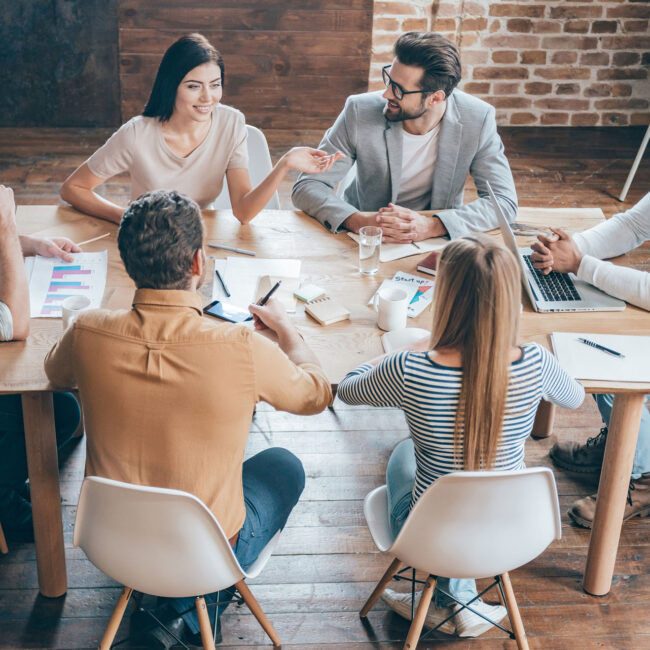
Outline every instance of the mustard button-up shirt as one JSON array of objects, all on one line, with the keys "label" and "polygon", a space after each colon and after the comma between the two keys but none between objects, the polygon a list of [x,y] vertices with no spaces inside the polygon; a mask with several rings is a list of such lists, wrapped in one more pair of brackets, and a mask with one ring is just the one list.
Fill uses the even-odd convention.
[{"label": "mustard button-up shirt", "polygon": [[81,313],[46,357],[45,370],[52,384],[63,387],[78,385],[83,406],[87,439],[86,474],[142,485],[179,489],[194,494],[210,508],[229,538],[241,528],[246,515],[242,487],[242,465],[254,407],[258,401],[266,401],[278,409],[300,414],[318,413],[332,401],[331,387],[322,369],[314,364],[295,365],[276,344],[250,329],[203,317],[199,296],[192,291],[143,289],[136,292],[131,311],[98,310]]}]

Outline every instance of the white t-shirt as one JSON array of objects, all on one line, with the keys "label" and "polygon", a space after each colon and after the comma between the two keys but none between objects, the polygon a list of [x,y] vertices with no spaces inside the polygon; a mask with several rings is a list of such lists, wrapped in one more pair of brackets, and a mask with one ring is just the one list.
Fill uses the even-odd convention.
[{"label": "white t-shirt", "polygon": [[124,172],[130,173],[132,188],[132,199],[156,189],[175,190],[195,200],[201,208],[207,208],[221,192],[226,169],[248,168],[247,133],[244,116],[239,110],[220,104],[213,109],[211,126],[207,136],[199,146],[186,157],[181,157],[171,150],[164,139],[161,122],[156,118],[136,116],[120,127],[103,146],[86,161],[91,172],[103,180]]},{"label": "white t-shirt", "polygon": [[6,304],[0,301],[0,341],[10,341],[13,337],[13,321],[11,312]]},{"label": "white t-shirt", "polygon": [[440,128],[440,123],[424,135],[413,135],[403,129],[403,146],[401,180],[398,196],[396,201],[398,205],[415,210],[422,210],[429,209],[432,190],[433,174],[438,151],[438,139]]}]

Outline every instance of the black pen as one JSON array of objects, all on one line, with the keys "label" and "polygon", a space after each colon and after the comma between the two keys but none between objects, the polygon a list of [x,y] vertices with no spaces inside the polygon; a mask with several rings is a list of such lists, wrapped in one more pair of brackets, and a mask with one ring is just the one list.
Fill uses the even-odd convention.
[{"label": "black pen", "polygon": [[578,342],[579,341],[587,345],[597,349],[601,351],[621,358],[625,358],[625,355],[614,350],[601,345],[597,343],[587,339],[583,338],[578,338]]},{"label": "black pen", "polygon": [[228,289],[222,276],[217,268],[215,268],[215,273],[227,297],[231,297],[231,294]]},{"label": "black pen", "polygon": [[268,301],[274,292],[277,290],[281,283],[281,280],[278,280],[276,283],[270,290],[257,304],[259,306],[264,306]]}]

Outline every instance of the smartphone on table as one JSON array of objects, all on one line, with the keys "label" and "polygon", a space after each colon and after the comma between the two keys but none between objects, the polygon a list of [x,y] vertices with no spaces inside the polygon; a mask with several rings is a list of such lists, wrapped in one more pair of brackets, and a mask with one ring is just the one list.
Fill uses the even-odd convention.
[{"label": "smartphone on table", "polygon": [[204,307],[203,312],[209,315],[234,323],[239,323],[249,321],[253,319],[253,317],[249,311],[241,308],[233,304],[222,302],[224,301],[216,300]]}]

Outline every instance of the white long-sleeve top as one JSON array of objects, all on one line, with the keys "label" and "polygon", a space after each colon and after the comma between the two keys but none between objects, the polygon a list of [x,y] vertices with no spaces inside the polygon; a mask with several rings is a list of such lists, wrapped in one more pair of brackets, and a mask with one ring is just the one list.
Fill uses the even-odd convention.
[{"label": "white long-sleeve top", "polygon": [[644,309],[650,310],[650,273],[613,264],[601,260],[623,254],[635,248],[650,239],[650,191],[635,205],[627,211],[617,214],[610,219],[584,232],[574,235],[574,240],[579,249],[584,255],[576,275],[581,279],[612,295]]}]

